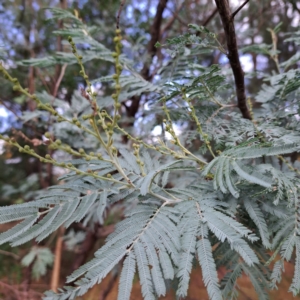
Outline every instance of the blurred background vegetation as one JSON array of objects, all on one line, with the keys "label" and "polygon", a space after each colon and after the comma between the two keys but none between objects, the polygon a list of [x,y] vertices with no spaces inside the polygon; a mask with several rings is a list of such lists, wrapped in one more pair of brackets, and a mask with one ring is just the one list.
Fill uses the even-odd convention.
[{"label": "blurred background vegetation", "polygon": [[[63,8],[78,16],[87,25],[94,26],[93,36],[109,49],[114,49],[113,40],[116,23],[116,16],[120,6],[120,0],[1,0],[0,5],[0,58],[11,74],[19,79],[22,85],[28,87],[30,93],[46,92],[53,97],[71,104],[76,96],[85,84],[79,73],[79,67],[75,64],[65,64],[57,60],[56,66],[46,67],[34,66],[27,63],[29,59],[40,58],[64,51],[66,43],[59,35],[59,31],[66,24],[64,19],[53,19],[52,12],[47,8]],[[56,289],[63,284],[65,276],[92,257],[93,253],[103,242],[106,236],[112,232],[114,223],[122,217],[122,209],[112,206],[104,223],[93,229],[80,223],[73,225],[68,232],[59,231],[38,245],[33,242],[13,249],[6,245],[0,246],[0,299],[41,299],[43,291],[50,288]],[[221,22],[213,0],[127,0],[121,15],[120,26],[123,33],[123,53],[135,61],[141,76],[150,81],[158,80],[157,73],[168,54],[165,50],[153,46],[159,40],[162,45],[167,39],[186,32],[189,24],[204,25],[217,34],[221,43],[226,43]],[[246,77],[247,95],[255,95],[262,83],[262,73],[272,73],[276,66],[273,61],[261,51],[257,52],[247,46],[255,44],[262,49],[273,42],[268,28],[274,28],[281,23],[277,43],[279,63],[296,54],[296,46],[293,42],[283,43],[287,33],[299,30],[300,10],[300,2],[296,0],[251,0],[237,15],[235,20],[240,57]],[[62,171],[50,165],[42,165],[39,161],[19,152],[0,141],[0,206],[32,200],[35,194],[55,183]],[[13,136],[22,144],[30,143],[35,146],[38,153],[45,155],[48,150],[38,143],[43,139],[43,135],[51,126],[46,118],[34,118],[35,104],[24,96],[12,90],[12,86],[0,76],[0,133]],[[134,129],[143,121],[143,115],[139,113],[139,108],[147,104],[147,94],[129,99],[123,105],[124,126]],[[117,272],[107,277],[100,285],[93,288],[83,299],[116,299],[117,291]],[[85,63],[89,77],[93,79],[113,73],[113,65],[108,62],[94,59]],[[229,63],[223,53],[217,50],[212,53],[206,53],[197,58],[199,63],[205,66],[220,64],[226,67]],[[195,273],[192,277],[188,299],[208,299],[200,277]],[[281,284],[282,290],[271,295],[272,299],[293,299],[286,291],[292,277],[292,266],[287,264],[285,278]],[[242,293],[240,299],[257,299],[245,277],[240,282]],[[138,282],[133,287],[132,299],[142,299]],[[161,120],[155,119],[150,122],[150,133],[158,129]],[[59,272],[53,268],[54,257],[62,256]],[[229,0],[233,12],[245,1]],[[95,85],[98,92],[105,91],[108,87],[104,83]],[[11,224],[1,225],[0,231],[6,230]],[[176,299],[171,291],[165,299]],[[77,136],[68,137],[75,141]]]}]

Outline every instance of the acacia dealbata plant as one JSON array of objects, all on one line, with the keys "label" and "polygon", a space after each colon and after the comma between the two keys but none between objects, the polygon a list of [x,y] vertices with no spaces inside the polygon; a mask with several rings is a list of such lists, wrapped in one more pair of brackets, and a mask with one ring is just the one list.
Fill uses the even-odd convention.
[{"label": "acacia dealbata plant", "polygon": [[[199,55],[217,49],[227,55],[226,47],[220,44],[215,34],[201,26],[189,25],[190,31],[183,35],[169,39],[165,45],[156,44],[169,53],[169,59],[159,72],[159,79],[151,83],[142,78],[136,69],[136,64],[123,54],[121,30],[117,27],[114,38],[115,48],[113,52],[91,37],[95,29],[87,26],[71,13],[58,9],[52,9],[53,18],[64,19],[65,28],[58,32],[68,42],[69,48],[53,56],[22,61],[23,65],[51,66],[57,63],[78,64],[87,88],[80,92],[75,91],[70,105],[45,93],[30,94],[19,82],[17,78],[12,78],[3,63],[0,68],[4,77],[13,85],[13,89],[34,101],[37,107],[33,116],[24,113],[26,120],[37,117],[51,121],[51,132],[45,132],[47,147],[59,156],[47,154],[44,158],[36,153],[30,145],[21,146],[14,138],[0,136],[6,143],[35,158],[66,170],[59,183],[44,191],[33,201],[0,208],[0,223],[21,220],[18,224],[0,235],[0,244],[8,242],[14,247],[32,240],[40,242],[63,225],[66,229],[76,222],[83,221],[83,225],[103,224],[108,207],[118,204],[124,208],[125,216],[107,238],[105,244],[95,252],[94,258],[67,277],[67,285],[57,293],[49,291],[44,294],[46,300],[73,299],[84,294],[117,267],[122,266],[119,279],[119,300],[129,299],[135,274],[138,274],[144,300],[156,299],[166,294],[168,288],[174,288],[179,299],[187,296],[191,271],[194,263],[199,263],[204,283],[210,299],[236,299],[238,295],[237,279],[243,274],[248,276],[260,299],[268,299],[268,290],[276,288],[281,279],[285,261],[295,260],[295,272],[289,290],[296,296],[300,289],[300,240],[299,163],[291,159],[291,154],[300,151],[299,104],[300,71],[295,68],[299,52],[284,62],[278,63],[275,37],[272,45],[254,45],[246,50],[268,55],[277,65],[277,73],[263,75],[265,83],[257,94],[242,103],[236,100],[236,89],[231,71],[216,65],[205,67],[196,62]],[[148,121],[129,132],[124,124],[131,121],[121,118],[122,103],[134,96],[148,95],[148,103],[142,114],[146,120],[161,119],[163,133],[153,137]],[[114,64],[115,73],[95,80],[90,78],[84,63],[93,59],[99,59]],[[101,95],[92,87],[99,82],[106,85],[111,94]],[[226,266],[227,274],[219,281],[217,269]],[[299,44],[299,31],[286,39]],[[278,32],[279,27],[269,31],[274,38]],[[258,109],[251,108],[254,101],[260,104]],[[195,147],[194,140],[200,141],[200,147]]]}]

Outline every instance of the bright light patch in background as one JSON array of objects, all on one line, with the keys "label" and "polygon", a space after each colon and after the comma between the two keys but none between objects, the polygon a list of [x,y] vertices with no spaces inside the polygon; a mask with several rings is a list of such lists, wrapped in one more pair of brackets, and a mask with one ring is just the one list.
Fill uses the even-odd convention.
[{"label": "bright light patch in background", "polygon": [[[161,136],[162,134],[162,129],[161,125],[157,125],[157,127],[156,125],[152,131],[153,136]],[[178,137],[182,132],[182,127],[177,125],[173,123],[173,128],[175,132],[175,133]],[[172,140],[173,138],[170,133],[166,132],[165,133],[165,138],[168,140]]]},{"label": "bright light patch in background", "polygon": [[244,72],[249,72],[253,70],[253,67],[252,58],[250,54],[248,54],[240,56],[240,59],[242,67]]},{"label": "bright light patch in background", "polygon": [[7,111],[4,107],[0,107],[0,116],[3,117],[8,117],[8,115]]},{"label": "bright light patch in background", "polygon": [[4,143],[6,143],[2,140],[0,140],[0,154],[1,156],[4,152]]}]

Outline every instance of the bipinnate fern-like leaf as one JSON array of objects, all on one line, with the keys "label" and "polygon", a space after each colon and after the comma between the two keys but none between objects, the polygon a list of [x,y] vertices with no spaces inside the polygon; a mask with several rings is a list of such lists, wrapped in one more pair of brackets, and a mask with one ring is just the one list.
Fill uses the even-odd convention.
[{"label": "bipinnate fern-like leaf", "polygon": [[129,300],[133,283],[133,279],[136,271],[136,260],[134,252],[130,252],[125,259],[123,265],[122,271],[120,277],[118,295],[118,300]]},{"label": "bipinnate fern-like leaf", "polygon": [[59,211],[60,207],[56,206],[40,221],[28,230],[25,235],[22,236],[22,238],[17,238],[13,240],[12,239],[11,245],[13,246],[17,246],[22,244],[34,238],[46,230],[51,224],[56,217]]},{"label": "bipinnate fern-like leaf", "polygon": [[212,253],[212,248],[210,243],[207,237],[207,227],[203,224],[200,229],[200,234],[201,234],[200,238],[197,242],[196,246],[198,259],[201,267],[202,273],[202,277],[208,293],[210,299],[222,300],[222,294],[219,285],[219,281],[216,268],[215,262]]},{"label": "bipinnate fern-like leaf", "polygon": [[270,278],[270,285],[269,283],[270,289],[278,289],[277,284],[281,282],[281,276],[284,269],[284,260],[282,259],[277,261],[276,261],[273,268]]},{"label": "bipinnate fern-like leaf", "polygon": [[[232,170],[234,171],[243,179],[266,188],[271,188],[273,183],[279,185],[279,192],[278,197],[282,197],[282,189],[284,188],[294,195],[295,195],[295,188],[289,179],[285,177],[282,181],[272,167],[260,165],[258,170],[261,172],[256,171],[252,168],[244,166],[237,162],[243,159],[258,158],[265,156],[270,156],[287,153],[291,153],[299,148],[299,144],[290,144],[290,145],[267,147],[251,146],[253,147],[240,147],[232,148],[224,152],[219,156],[213,159],[205,168],[202,175],[206,176],[215,168],[215,175],[213,180],[215,190],[219,189],[224,193],[230,192],[234,197],[239,198],[239,192],[234,182]],[[272,171],[274,179],[263,174]]]},{"label": "bipinnate fern-like leaf", "polygon": [[[179,239],[174,231],[176,228],[171,218],[167,221],[168,226],[164,227],[157,221],[161,214],[165,217],[176,212],[166,208],[163,206],[157,207],[146,205],[139,205],[130,213],[126,219],[118,224],[114,233],[109,236],[105,245],[95,253],[95,258],[81,267],[68,277],[67,282],[75,282],[78,287],[72,288],[72,297],[70,295],[70,287],[66,287],[65,291],[57,297],[69,297],[69,300],[73,297],[82,295],[88,289],[98,282],[98,283],[125,257],[120,280],[119,295],[123,299],[129,299],[132,281],[135,271],[137,268],[141,282],[143,297],[146,299],[154,299],[158,296],[165,295],[166,291],[166,287],[164,281],[164,273],[171,279],[174,277],[174,263],[178,263]],[[169,257],[175,260],[171,262]],[[162,260],[167,257],[166,262]]]},{"label": "bipinnate fern-like leaf", "polygon": [[28,230],[36,221],[38,219],[38,215],[36,214],[33,215],[25,219],[21,222],[13,227],[7,231],[0,234],[0,244],[2,244],[12,240],[18,237]]},{"label": "bipinnate fern-like leaf", "polygon": [[[259,299],[268,300],[267,287],[276,288],[281,279],[285,260],[290,260],[295,254],[295,271],[290,290],[296,296],[300,291],[300,252],[299,163],[287,157],[300,149],[298,110],[300,79],[299,70],[290,67],[296,63],[297,53],[289,60],[279,65],[285,69],[279,74],[264,77],[271,84],[262,88],[255,99],[263,104],[258,115],[252,107],[253,120],[243,119],[231,99],[232,86],[218,65],[205,67],[195,62],[194,56],[215,49],[224,50],[214,34],[202,26],[188,25],[192,32],[168,40],[170,61],[158,71],[158,79],[148,83],[135,69],[136,63],[117,53],[117,66],[126,70],[127,74],[116,74],[89,81],[108,84],[104,92],[111,90],[109,83],[117,82],[121,89],[116,95],[95,96],[95,104],[106,109],[104,122],[111,118],[113,125],[112,131],[107,132],[101,121],[99,125],[100,132],[88,136],[94,128],[83,116],[92,112],[89,102],[78,91],[74,92],[70,105],[44,92],[37,95],[41,102],[56,110],[51,118],[58,121],[59,111],[63,110],[66,121],[52,123],[54,136],[64,139],[63,150],[70,141],[70,149],[84,148],[79,159],[71,159],[58,165],[72,166],[70,171],[59,178],[61,184],[39,193],[35,200],[20,204],[0,207],[0,223],[20,222],[8,231],[0,234],[0,245],[9,241],[13,247],[33,240],[40,242],[61,226],[68,228],[78,221],[84,225],[105,224],[106,207],[124,207],[124,218],[107,238],[104,245],[95,252],[94,258],[73,272],[66,280],[73,285],[66,286],[57,293],[46,292],[44,300],[74,299],[83,295],[112,271],[122,266],[119,282],[119,300],[129,300],[135,274],[138,274],[144,300],[151,300],[166,295],[169,281],[177,287],[176,294],[179,299],[187,296],[193,261],[198,261],[202,271],[202,278],[210,300],[238,299],[238,279],[243,273],[250,279]],[[75,64],[82,55],[80,62],[84,63],[96,58],[109,63],[116,63],[115,54],[91,36],[98,29],[88,26],[69,11],[53,8],[52,13],[54,19],[64,19],[64,27],[54,32],[64,37],[70,36],[71,45],[85,45],[74,55],[70,52],[22,61],[20,65],[46,67],[62,64]],[[138,144],[133,151],[119,140],[124,131],[110,114],[115,97],[126,106],[125,102],[135,96],[139,97],[147,95],[147,109],[143,112],[147,119],[164,120],[162,128],[173,136],[171,143],[166,136],[151,138],[152,130],[159,122],[139,128],[143,141],[131,134],[127,136]],[[281,256],[268,280],[268,272],[262,262],[268,259],[266,249],[275,251],[269,261]],[[46,116],[45,111],[37,111],[23,115],[23,121]],[[191,147],[191,140],[200,138],[203,157]],[[250,46],[252,50],[261,50],[269,56],[272,45]],[[172,127],[177,123],[188,127],[178,137]],[[219,284],[217,268],[225,266],[228,272]],[[97,154],[86,155],[93,147],[97,148]],[[197,131],[187,125],[196,121]],[[211,144],[212,160],[206,155]],[[27,264],[32,263],[34,257],[29,253]],[[82,127],[72,121],[75,115]],[[298,34],[292,41],[299,45]],[[46,266],[45,262],[39,270],[44,273]],[[96,136],[103,147],[99,147]]]},{"label": "bipinnate fern-like leaf", "polygon": [[268,294],[266,289],[268,285],[268,282],[266,278],[266,274],[265,274],[256,266],[254,266],[250,267],[244,264],[241,266],[243,267],[243,271],[249,278],[255,290],[259,300],[267,300],[269,299]]},{"label": "bipinnate fern-like leaf", "polygon": [[226,299],[231,300],[238,299],[238,295],[239,295],[237,287],[237,280],[242,274],[243,269],[241,264],[237,262],[235,262],[235,263],[228,272],[223,279],[222,282],[223,289],[222,290],[223,298]]},{"label": "bipinnate fern-like leaf", "polygon": [[298,235],[298,238],[296,242],[295,252],[296,256],[296,260],[294,274],[293,280],[289,290],[290,291],[292,292],[294,296],[298,295],[300,291],[300,239]]},{"label": "bipinnate fern-like leaf", "polygon": [[252,199],[252,202],[249,198],[245,198],[243,202],[246,210],[253,221],[257,227],[261,237],[263,245],[267,248],[271,248],[271,245],[269,239],[269,234],[267,224],[263,214],[259,206]]}]

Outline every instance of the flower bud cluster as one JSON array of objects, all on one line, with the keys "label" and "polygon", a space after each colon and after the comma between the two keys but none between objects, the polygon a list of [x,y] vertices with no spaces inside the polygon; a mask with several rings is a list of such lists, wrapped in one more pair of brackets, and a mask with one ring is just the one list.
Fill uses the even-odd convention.
[{"label": "flower bud cluster", "polygon": [[183,99],[186,101],[189,106],[190,110],[190,112],[189,114],[194,122],[196,123],[198,133],[203,140],[208,150],[209,150],[213,157],[215,157],[215,155],[213,152],[210,142],[208,134],[207,134],[203,132],[201,124],[196,114],[195,108],[191,100],[186,94],[186,89],[183,87],[181,90]]},{"label": "flower bud cluster", "polygon": [[142,175],[142,176],[146,176],[144,169],[144,163],[141,159],[139,154],[140,146],[139,144],[134,143],[133,146],[134,150],[133,154],[136,158],[136,161],[140,168]]}]

